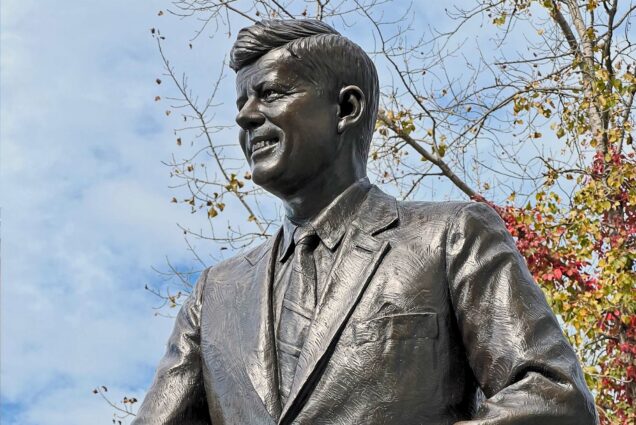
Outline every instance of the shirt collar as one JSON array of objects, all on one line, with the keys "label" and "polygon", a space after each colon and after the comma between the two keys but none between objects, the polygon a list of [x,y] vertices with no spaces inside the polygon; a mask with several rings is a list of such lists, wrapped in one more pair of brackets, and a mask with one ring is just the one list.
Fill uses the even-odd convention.
[{"label": "shirt collar", "polygon": [[[354,218],[359,206],[363,201],[371,186],[367,177],[364,177],[351,185],[337,197],[315,217],[307,224],[314,229],[324,245],[333,250],[338,244],[342,238],[348,226]],[[281,241],[282,245],[280,250],[279,261],[284,261],[288,257],[292,250],[294,233],[299,226],[294,223],[286,216],[283,221],[283,237]]]}]

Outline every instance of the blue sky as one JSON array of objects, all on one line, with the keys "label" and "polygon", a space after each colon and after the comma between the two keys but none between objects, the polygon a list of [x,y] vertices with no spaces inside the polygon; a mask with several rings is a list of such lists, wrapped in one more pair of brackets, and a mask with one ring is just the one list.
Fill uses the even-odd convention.
[{"label": "blue sky", "polygon": [[[162,73],[162,64],[149,28],[158,27],[166,37],[166,52],[179,71],[187,71],[196,92],[205,93],[216,77],[232,40],[225,35],[194,40],[195,50],[186,48],[197,23],[156,14],[170,5],[168,1],[67,1],[4,0],[1,5],[0,120],[0,167],[2,259],[0,334],[0,420],[3,425],[74,425],[111,422],[112,409],[91,392],[95,386],[106,385],[115,400],[127,395],[142,398],[163,350],[173,321],[155,316],[156,299],[144,290],[144,285],[162,286],[162,280],[152,267],[165,268],[166,258],[179,265],[188,266],[194,263],[176,223],[196,228],[208,225],[203,214],[190,214],[184,206],[169,203],[173,195],[168,168],[163,164],[175,150],[173,130],[177,117],[165,117],[166,97],[172,94]],[[234,112],[233,74],[228,69],[217,99],[227,104],[218,110],[217,123],[232,124]],[[342,31],[367,48],[373,43],[368,28],[360,25]],[[438,22],[443,10],[419,9],[424,22]],[[448,186],[434,179],[430,186],[437,196],[446,198]],[[235,143],[234,128],[214,136],[222,143]],[[200,250],[217,258],[220,253],[215,245],[199,245]],[[378,66],[383,84],[391,81],[385,66]],[[225,213],[229,219],[242,220],[242,212],[230,210]],[[158,76],[165,80],[160,87],[154,82]],[[152,100],[161,94],[161,102]]]},{"label": "blue sky", "polygon": [[[149,29],[162,23],[157,15],[162,2],[135,2],[116,0],[107,2],[10,0],[2,2],[2,26],[0,154],[2,207],[1,378],[1,421],[5,425],[110,423],[111,409],[90,391],[98,385],[107,385],[115,399],[127,394],[141,396],[149,382],[172,325],[170,320],[154,316],[156,301],[144,289],[144,285],[161,283],[151,266],[164,267],[166,256],[178,264],[191,263],[176,222],[195,225],[200,218],[168,202],[172,196],[167,168],[160,163],[172,153],[171,123],[164,118],[163,106],[153,101],[158,89],[155,80],[163,68]],[[174,19],[175,35],[182,27]]]}]

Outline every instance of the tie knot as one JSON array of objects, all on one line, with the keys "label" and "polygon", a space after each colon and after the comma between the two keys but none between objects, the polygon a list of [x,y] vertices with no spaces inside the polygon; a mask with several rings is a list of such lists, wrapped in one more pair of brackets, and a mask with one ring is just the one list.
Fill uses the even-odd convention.
[{"label": "tie knot", "polygon": [[294,236],[294,240],[296,245],[305,245],[309,247],[315,247],[319,241],[319,237],[315,231],[310,225],[305,227],[300,227],[296,229]]}]

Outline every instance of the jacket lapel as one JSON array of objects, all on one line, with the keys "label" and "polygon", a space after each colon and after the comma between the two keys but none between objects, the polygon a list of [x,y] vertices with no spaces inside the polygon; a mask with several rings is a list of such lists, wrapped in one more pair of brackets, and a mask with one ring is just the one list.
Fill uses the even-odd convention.
[{"label": "jacket lapel", "polygon": [[245,260],[253,267],[252,284],[250,288],[255,300],[250,305],[254,306],[254,314],[249,314],[243,325],[243,329],[248,329],[248,333],[245,343],[249,342],[248,337],[254,344],[244,351],[245,366],[253,387],[258,394],[268,412],[272,418],[273,425],[280,414],[281,408],[278,393],[278,385],[272,313],[272,292],[274,265],[276,258],[276,249],[282,234],[280,230],[277,235],[269,240],[263,250],[255,250],[245,256]]},{"label": "jacket lapel", "polygon": [[398,219],[395,199],[383,193],[374,186],[360,208],[361,213],[352,223],[343,240],[326,285],[318,303],[314,320],[310,328],[298,361],[296,372],[288,400],[282,411],[279,424],[289,423],[300,409],[315,385],[343,328],[354,310],[382,259],[390,247],[388,241],[382,241],[374,236],[391,225]]}]

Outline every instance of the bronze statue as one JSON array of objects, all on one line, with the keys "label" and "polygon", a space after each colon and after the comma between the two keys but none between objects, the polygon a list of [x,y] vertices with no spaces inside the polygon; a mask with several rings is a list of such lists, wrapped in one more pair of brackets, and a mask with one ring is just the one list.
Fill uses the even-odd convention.
[{"label": "bronze statue", "polygon": [[231,53],[231,66],[237,73],[239,141],[252,171],[254,182],[282,200],[287,215],[276,236],[244,255],[237,256],[205,270],[179,313],[167,350],[134,424],[173,425],[371,424],[481,425],[528,424],[551,425],[591,425],[597,422],[593,401],[574,353],[498,215],[488,206],[474,202],[399,202],[370,184],[366,176],[366,162],[378,106],[378,80],[374,65],[362,49],[322,22],[307,20],[263,21],[241,31]]}]

